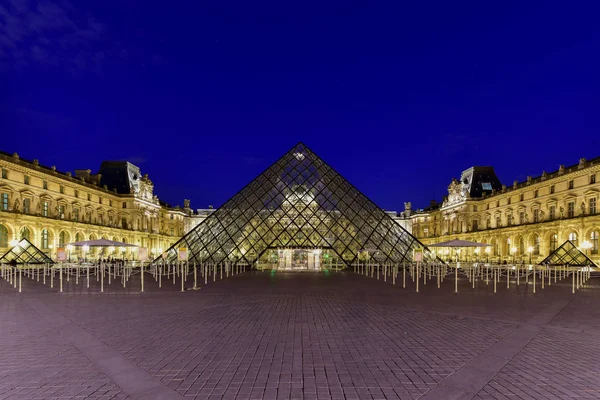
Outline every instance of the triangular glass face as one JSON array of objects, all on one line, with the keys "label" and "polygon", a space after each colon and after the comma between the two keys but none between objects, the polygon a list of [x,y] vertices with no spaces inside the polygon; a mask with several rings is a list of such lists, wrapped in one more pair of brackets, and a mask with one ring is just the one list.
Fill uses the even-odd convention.
[{"label": "triangular glass face", "polygon": [[[250,264],[258,260],[272,261],[281,256],[284,249],[302,249],[313,257],[317,254],[325,259],[348,265],[356,261],[359,255],[368,255],[379,262],[399,263],[412,261],[412,249],[425,247],[420,242],[304,145],[299,143],[168,250],[165,262],[175,262],[178,257],[177,248],[188,248],[188,260],[195,262],[245,261]],[[435,255],[425,248],[424,256],[425,260],[433,260]]]},{"label": "triangular glass face", "polygon": [[0,258],[0,263],[7,264],[14,262],[18,264],[37,264],[54,263],[49,257],[25,238],[20,240],[17,244]]},{"label": "triangular glass face", "polygon": [[541,262],[541,264],[560,265],[581,266],[595,266],[594,262],[589,259],[584,253],[579,250],[575,244],[568,240],[555,250]]}]

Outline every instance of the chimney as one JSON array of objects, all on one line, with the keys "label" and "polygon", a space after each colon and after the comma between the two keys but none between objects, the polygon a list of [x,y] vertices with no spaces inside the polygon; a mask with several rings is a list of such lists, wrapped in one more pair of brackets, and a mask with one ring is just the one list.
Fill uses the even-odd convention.
[{"label": "chimney", "polygon": [[437,203],[436,200],[430,200],[430,207],[433,207],[431,208],[435,207]]}]

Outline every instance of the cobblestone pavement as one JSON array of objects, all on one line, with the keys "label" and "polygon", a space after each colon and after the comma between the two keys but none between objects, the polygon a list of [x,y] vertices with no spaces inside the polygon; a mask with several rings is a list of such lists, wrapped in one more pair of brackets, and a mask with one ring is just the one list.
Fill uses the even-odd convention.
[{"label": "cobblestone pavement", "polygon": [[480,399],[533,399],[600,398],[600,306],[600,279],[594,279],[574,296],[569,282],[557,283],[533,294],[530,285],[498,286],[498,293],[480,281],[474,290],[467,281],[459,281],[459,294],[452,293],[455,282],[447,279],[439,290],[433,280],[416,292],[409,278],[407,288],[347,272],[334,273],[263,273],[253,272],[211,282],[200,290],[180,293],[180,282],[167,282],[160,291],[150,275],[146,275],[146,292],[141,294],[135,276],[125,289],[113,281],[101,294],[93,279],[89,291],[83,283],[65,282],[64,294],[32,279],[24,279],[22,294],[0,279],[0,399],[150,399],[154,398],[241,399],[413,399],[473,398]]}]

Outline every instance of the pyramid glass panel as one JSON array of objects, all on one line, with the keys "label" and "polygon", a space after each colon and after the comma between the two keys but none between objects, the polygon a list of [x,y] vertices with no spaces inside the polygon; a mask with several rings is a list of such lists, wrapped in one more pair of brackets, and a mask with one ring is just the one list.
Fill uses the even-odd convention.
[{"label": "pyramid glass panel", "polygon": [[0,259],[0,264],[9,264],[14,261],[18,264],[39,264],[54,263],[49,257],[25,238],[19,241],[15,246],[4,254]]},{"label": "pyramid glass panel", "polygon": [[[252,264],[256,262],[283,265],[323,266],[333,262],[350,264],[358,260],[360,252],[374,253],[379,262],[394,263],[411,262],[413,249],[425,247],[382,210],[303,144],[299,143],[257,177],[167,251],[167,262],[177,261],[177,247],[189,247],[189,262],[206,262],[243,261]],[[434,255],[426,248],[425,255],[426,260],[435,260]]]},{"label": "pyramid glass panel", "polygon": [[581,252],[573,242],[568,240],[555,250],[541,262],[541,264],[558,265],[581,266],[593,266],[596,264],[591,260],[582,252]]}]

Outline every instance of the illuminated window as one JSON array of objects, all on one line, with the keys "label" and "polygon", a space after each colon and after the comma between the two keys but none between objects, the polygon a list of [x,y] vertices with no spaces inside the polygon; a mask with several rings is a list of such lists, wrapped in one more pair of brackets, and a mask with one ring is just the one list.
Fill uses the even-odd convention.
[{"label": "illuminated window", "polygon": [[535,209],[534,211],[533,209],[533,222],[535,223],[539,222],[539,209]]},{"label": "illuminated window", "polygon": [[597,202],[596,198],[591,198],[589,201],[589,213],[592,214],[596,214],[596,206]]},{"label": "illuminated window", "polygon": [[42,207],[42,215],[46,217],[49,215],[49,203],[47,202],[43,202]]},{"label": "illuminated window", "polygon": [[540,237],[537,235],[536,235],[533,240],[533,255],[539,255],[540,253]]},{"label": "illuminated window", "polygon": [[555,250],[556,250],[557,246],[558,237],[557,234],[553,234],[550,238],[549,248],[551,252]]},{"label": "illuminated window", "polygon": [[122,203],[122,208],[126,209],[125,208],[127,207],[127,203],[125,202]]},{"label": "illuminated window", "polygon": [[570,218],[574,217],[575,207],[575,202],[569,202],[567,205],[567,217]]},{"label": "illuminated window", "polygon": [[63,231],[61,231],[59,235],[59,244],[58,242],[59,247],[64,247],[64,246],[66,243],[66,233]]},{"label": "illuminated window", "polygon": [[79,221],[80,214],[79,216],[80,210],[77,208],[73,210],[73,217],[74,221]]},{"label": "illuminated window", "polygon": [[519,216],[520,224],[524,224],[525,222],[525,212],[521,211],[519,214]]},{"label": "illuminated window", "polygon": [[593,231],[592,233],[591,231],[590,240],[592,245],[591,250],[591,254],[597,255],[599,252],[599,234],[597,231]]},{"label": "illuminated window", "polygon": [[48,231],[47,229],[43,229],[41,233],[41,245],[42,249],[47,249],[49,248],[49,244]]},{"label": "illuminated window", "polygon": [[1,200],[0,205],[0,209],[4,211],[8,211],[9,200],[8,193],[2,193],[0,199]]},{"label": "illuminated window", "polygon": [[556,212],[556,207],[554,206],[550,206],[549,209],[549,219],[554,221]]},{"label": "illuminated window", "polygon": [[24,198],[23,201],[23,212],[27,214],[31,213],[30,212],[31,204],[31,200],[28,198]]},{"label": "illuminated window", "polygon": [[63,219],[64,218],[65,206],[63,205],[59,205],[58,208],[59,208],[58,212],[59,216],[59,218]]},{"label": "illuminated window", "polygon": [[3,168],[1,171],[1,175],[2,179],[7,179],[7,177],[8,173],[6,169]]},{"label": "illuminated window", "polygon": [[20,231],[20,239],[26,239],[30,241],[31,241],[31,234],[30,230],[26,227],[23,227]]},{"label": "illuminated window", "polygon": [[569,235],[569,240],[576,246],[578,246],[578,242],[577,233],[573,232],[572,231]]},{"label": "illuminated window", "polygon": [[0,225],[0,247],[8,247],[8,232],[7,228],[3,225]]}]

